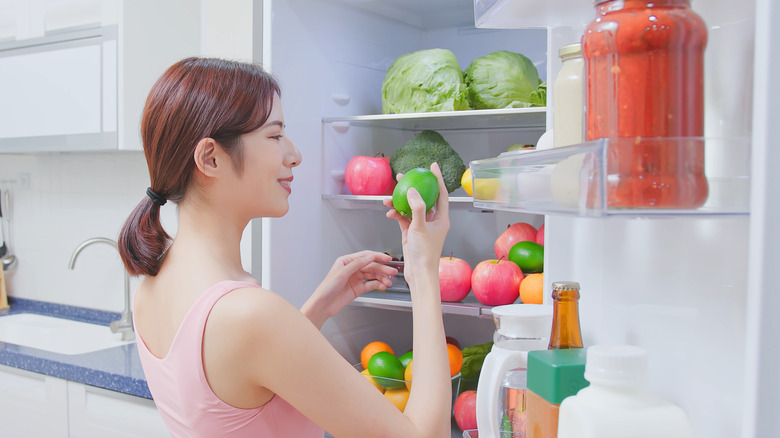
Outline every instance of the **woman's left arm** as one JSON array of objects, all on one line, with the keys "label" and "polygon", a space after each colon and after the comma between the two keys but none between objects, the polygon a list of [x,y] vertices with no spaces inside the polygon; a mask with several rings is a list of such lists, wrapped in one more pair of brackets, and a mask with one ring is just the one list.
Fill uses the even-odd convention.
[{"label": "woman's left arm", "polygon": [[386,262],[392,260],[391,256],[378,252],[368,250],[342,256],[337,259],[323,281],[301,308],[301,311],[319,330],[326,320],[336,314],[354,299],[366,292],[373,290],[384,290],[391,285],[390,277],[397,273],[396,269],[376,262]]}]

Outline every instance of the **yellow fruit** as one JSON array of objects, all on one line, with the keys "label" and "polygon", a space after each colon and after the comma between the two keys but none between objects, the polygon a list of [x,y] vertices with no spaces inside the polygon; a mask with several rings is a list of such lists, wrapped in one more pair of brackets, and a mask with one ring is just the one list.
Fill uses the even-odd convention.
[{"label": "yellow fruit", "polygon": [[405,368],[404,373],[404,377],[405,385],[408,390],[412,389],[411,388],[413,373],[412,369],[413,359],[411,359]]},{"label": "yellow fruit", "polygon": [[367,380],[371,382],[380,392],[384,393],[385,389],[379,385],[376,381],[369,373],[367,369],[364,369],[364,370],[360,372],[365,376]]},{"label": "yellow fruit", "polygon": [[543,304],[543,273],[533,273],[524,277],[519,288],[519,296],[523,304]]},{"label": "yellow fruit", "polygon": [[484,200],[494,200],[498,192],[500,185],[500,180],[497,178],[476,178],[474,181],[475,186],[474,193],[475,191],[474,198]]},{"label": "yellow fruit", "polygon": [[463,174],[461,180],[461,185],[469,196],[473,196],[472,185],[472,173],[470,168],[467,168]]},{"label": "yellow fruit", "polygon": [[408,401],[409,397],[409,390],[405,388],[400,388],[396,389],[389,389],[385,391],[384,395],[402,412],[403,412]]}]

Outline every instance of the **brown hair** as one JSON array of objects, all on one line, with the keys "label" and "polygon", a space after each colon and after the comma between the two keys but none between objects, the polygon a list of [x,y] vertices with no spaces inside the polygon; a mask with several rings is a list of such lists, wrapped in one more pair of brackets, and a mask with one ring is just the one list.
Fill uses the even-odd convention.
[{"label": "brown hair", "polygon": [[[182,200],[190,184],[195,166],[193,155],[196,146],[202,138],[212,138],[230,155],[233,166],[239,174],[243,171],[243,150],[240,137],[259,128],[267,121],[272,107],[274,94],[280,94],[279,86],[275,79],[258,65],[210,58],[187,58],[171,66],[154,84],[146,101],[141,122],[141,136],[150,176],[151,188],[156,194],[175,203]],[[119,236],[119,251],[127,271],[132,275],[157,275],[162,262],[161,257],[166,250],[171,239],[160,224],[159,205],[148,196],[144,197],[125,222]]]}]

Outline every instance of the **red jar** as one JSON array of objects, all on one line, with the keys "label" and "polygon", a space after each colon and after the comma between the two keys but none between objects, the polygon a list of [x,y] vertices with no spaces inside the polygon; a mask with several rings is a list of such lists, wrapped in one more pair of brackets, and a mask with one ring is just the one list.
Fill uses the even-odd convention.
[{"label": "red jar", "polygon": [[[702,19],[690,9],[690,0],[595,0],[597,18],[587,26],[582,39],[586,85],[585,89],[586,139],[610,138],[606,180],[606,207],[631,208],[696,208],[706,201],[708,191],[704,168],[704,111],[703,56],[707,38],[707,28]],[[591,205],[597,202],[597,193],[588,193]]]}]

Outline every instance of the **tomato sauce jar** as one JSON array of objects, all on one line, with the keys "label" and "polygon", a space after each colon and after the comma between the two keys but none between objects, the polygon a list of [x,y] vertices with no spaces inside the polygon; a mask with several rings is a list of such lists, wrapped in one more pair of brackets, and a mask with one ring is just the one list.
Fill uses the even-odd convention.
[{"label": "tomato sauce jar", "polygon": [[[587,140],[610,138],[605,177],[606,206],[620,208],[659,208],[682,209],[699,207],[707,200],[708,190],[704,169],[704,95],[703,72],[707,30],[705,23],[690,7],[690,0],[594,0],[597,17],[587,27],[582,38],[585,76],[585,135]],[[589,193],[588,202],[592,205],[597,202],[598,193]]]}]

